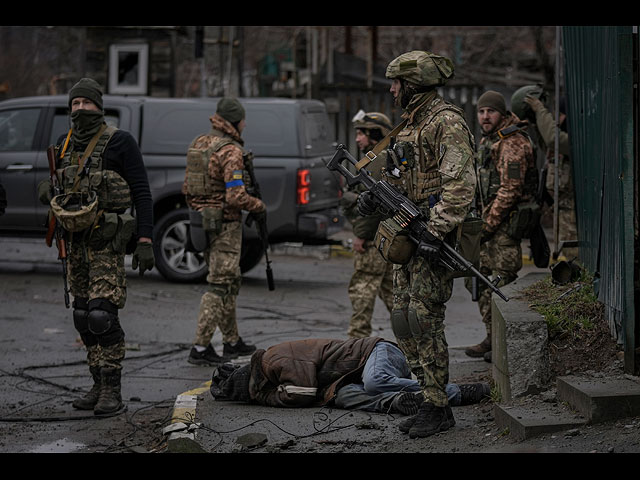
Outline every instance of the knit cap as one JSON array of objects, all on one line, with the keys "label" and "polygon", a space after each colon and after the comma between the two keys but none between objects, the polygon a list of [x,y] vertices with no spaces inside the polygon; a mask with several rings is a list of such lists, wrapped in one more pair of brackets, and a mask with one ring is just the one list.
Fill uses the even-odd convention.
[{"label": "knit cap", "polygon": [[507,110],[505,100],[502,94],[495,91],[489,90],[480,96],[478,100],[477,108],[478,110],[484,107],[491,108],[499,112],[503,115],[507,115]]},{"label": "knit cap", "polygon": [[102,97],[103,93],[99,85],[95,80],[88,78],[82,78],[73,86],[69,92],[69,108],[71,108],[71,103],[74,98],[79,97],[83,97],[90,100],[101,110],[103,110],[103,102]]}]

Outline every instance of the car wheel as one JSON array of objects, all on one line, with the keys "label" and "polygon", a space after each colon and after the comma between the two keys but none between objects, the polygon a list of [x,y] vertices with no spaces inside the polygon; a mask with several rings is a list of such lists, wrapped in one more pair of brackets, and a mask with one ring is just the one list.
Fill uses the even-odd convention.
[{"label": "car wheel", "polygon": [[[159,220],[154,229],[154,251],[156,267],[163,276],[169,280],[179,282],[195,282],[202,281],[207,277],[208,269],[203,253],[190,251],[187,247],[189,222],[188,208],[171,210]],[[255,267],[260,261],[264,254],[261,241],[256,239],[243,240],[240,263],[241,273],[245,273]]]},{"label": "car wheel", "polygon": [[186,208],[171,210],[159,220],[154,228],[154,251],[156,267],[163,276],[169,280],[180,282],[193,282],[205,280],[207,273],[207,266],[202,253],[189,251],[187,247],[189,220],[188,210]]}]

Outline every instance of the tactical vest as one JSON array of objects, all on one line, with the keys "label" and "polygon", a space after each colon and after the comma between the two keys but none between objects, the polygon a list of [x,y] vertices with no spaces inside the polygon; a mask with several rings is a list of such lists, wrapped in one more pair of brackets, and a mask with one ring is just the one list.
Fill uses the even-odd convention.
[{"label": "tactical vest", "polygon": [[[205,148],[197,148],[194,146],[199,137],[194,140],[188,148],[186,165],[187,173],[187,193],[192,196],[211,196],[217,194],[224,195],[226,188],[224,178],[213,178],[209,173],[209,163],[213,154],[217,152],[226,145],[232,144],[243,150],[243,161],[251,161],[241,145],[228,136],[214,129],[213,128],[209,135],[215,137],[212,143]],[[242,173],[242,177],[234,180],[242,180],[246,187],[250,182],[245,168]]]},{"label": "tactical vest", "polygon": [[[497,132],[493,135],[488,137],[488,141],[483,142],[478,151],[479,168],[478,175],[478,189],[480,193],[483,205],[490,203],[496,196],[501,184],[500,177],[495,160],[492,156],[492,149],[495,144],[512,135],[519,134],[523,135],[531,143],[535,159],[535,147],[530,137],[526,132],[526,127],[519,127],[516,125],[512,125]],[[525,175],[523,197],[526,198],[535,196],[538,185],[538,179],[537,168],[528,168]]]},{"label": "tactical vest", "polygon": [[[129,184],[116,171],[103,169],[103,153],[110,139],[118,128],[108,126],[100,136],[94,148],[82,167],[79,169],[79,161],[83,155],[84,151],[65,151],[63,158],[59,161],[57,172],[58,179],[65,194],[74,193],[88,194],[93,191],[97,195],[98,203],[98,210],[106,212],[116,212],[121,213],[132,206]],[[60,155],[61,146],[57,146],[56,156]]]},{"label": "tactical vest", "polygon": [[[463,113],[461,109],[451,104],[442,103],[427,113],[426,117],[417,124],[405,127],[396,138],[397,150],[402,151],[403,155],[399,169],[401,173],[399,178],[395,178],[386,171],[385,176],[387,181],[406,191],[408,198],[418,205],[424,204],[428,200],[430,208],[437,200],[442,191],[442,175],[447,175],[447,167],[440,164],[445,153],[443,144],[440,152],[433,151],[432,146],[428,144],[426,151],[421,140],[422,131],[442,112],[446,110],[454,111],[463,117]],[[473,137],[467,126],[465,125],[470,141],[470,145],[474,144]]]}]

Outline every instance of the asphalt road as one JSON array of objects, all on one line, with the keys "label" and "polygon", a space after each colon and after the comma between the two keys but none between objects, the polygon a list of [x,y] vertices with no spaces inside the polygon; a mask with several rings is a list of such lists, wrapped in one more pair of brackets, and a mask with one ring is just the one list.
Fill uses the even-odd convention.
[{"label": "asphalt road", "polygon": [[[206,284],[179,284],[167,282],[155,270],[141,278],[128,267],[128,300],[120,315],[126,335],[127,355],[124,363],[122,392],[128,408],[124,414],[106,418],[95,418],[91,412],[78,412],[71,407],[71,401],[89,388],[91,383],[85,361],[85,352],[73,327],[70,310],[64,306],[60,265],[55,248],[47,248],[41,239],[19,239],[1,238],[0,246],[0,452],[72,452],[160,451],[167,446],[161,430],[169,420],[176,396],[210,380],[211,368],[193,366],[186,361],[195,329],[199,298],[206,288]],[[238,303],[239,331],[245,340],[262,348],[287,340],[315,337],[345,338],[350,313],[347,286],[352,270],[352,258],[342,255],[330,255],[328,247],[280,246],[271,256],[276,283],[275,291],[267,291],[263,263],[245,275]],[[447,333],[453,363],[464,362],[486,372],[487,364],[465,358],[461,346],[478,342],[483,333],[476,305],[470,302],[466,291],[457,280],[456,289],[448,310]],[[378,300],[373,321],[375,334],[393,340],[383,303]],[[217,332],[212,343],[221,352],[221,335]]]}]

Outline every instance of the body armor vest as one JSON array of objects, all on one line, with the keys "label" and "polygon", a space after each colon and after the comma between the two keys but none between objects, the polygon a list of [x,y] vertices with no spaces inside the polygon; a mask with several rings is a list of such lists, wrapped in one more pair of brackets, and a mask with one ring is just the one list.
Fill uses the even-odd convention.
[{"label": "body armor vest", "polygon": [[[213,154],[217,152],[223,147],[227,145],[232,144],[242,149],[244,162],[247,162],[247,154],[239,143],[235,141],[221,132],[213,129],[209,136],[215,137],[212,143],[205,148],[198,148],[194,146],[199,137],[194,140],[189,147],[187,154],[186,168],[188,173],[187,178],[187,193],[192,196],[211,196],[217,194],[224,194],[226,188],[224,178],[214,178],[209,173],[209,163]],[[242,181],[247,185],[249,184],[248,175],[244,169]]]},{"label": "body armor vest", "polygon": [[[490,203],[496,196],[501,184],[500,177],[495,160],[492,153],[494,145],[510,135],[520,134],[526,137],[532,145],[534,159],[535,157],[535,147],[529,136],[523,128],[513,125],[499,131],[489,137],[481,145],[478,152],[479,167],[478,176],[478,188],[484,205]],[[523,199],[527,199],[535,195],[538,187],[538,173],[537,169],[534,165],[532,168],[527,168],[524,181]],[[499,154],[500,145],[496,149]]]},{"label": "body armor vest", "polygon": [[[396,151],[401,151],[403,155],[399,169],[401,173],[399,179],[389,174],[389,169],[385,172],[386,180],[407,192],[408,198],[418,205],[422,205],[428,200],[430,208],[436,202],[442,190],[442,176],[447,174],[446,167],[440,164],[445,152],[434,152],[432,146],[427,144],[425,149],[421,140],[422,131],[435,119],[438,114],[445,110],[451,110],[463,116],[462,110],[455,106],[447,103],[442,103],[431,110],[418,124],[405,127],[396,138]],[[467,127],[468,135],[472,137]]]},{"label": "body armor vest", "polygon": [[[66,151],[63,158],[59,162],[57,170],[58,179],[65,193],[75,193],[88,194],[95,191],[98,201],[98,210],[121,213],[132,206],[129,184],[116,171],[103,169],[103,153],[109,141],[118,128],[108,126],[99,138],[94,148],[80,169],[79,162],[84,152],[72,151]],[[59,146],[55,154],[60,155]]]}]

